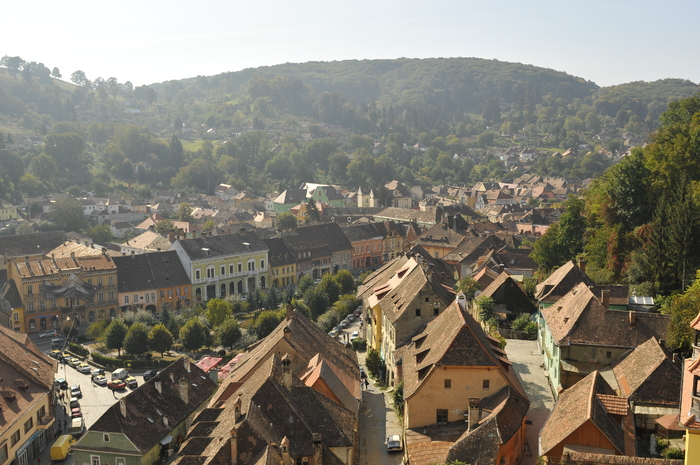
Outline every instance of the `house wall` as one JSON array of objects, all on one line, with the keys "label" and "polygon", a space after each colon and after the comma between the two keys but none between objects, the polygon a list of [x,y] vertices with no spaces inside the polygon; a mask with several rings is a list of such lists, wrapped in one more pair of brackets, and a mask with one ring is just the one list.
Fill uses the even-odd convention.
[{"label": "house wall", "polygon": [[382,240],[382,236],[371,239],[353,242],[352,245],[352,270],[358,270],[365,269],[381,265],[383,263]]},{"label": "house wall", "polygon": [[538,343],[544,358],[544,367],[548,376],[555,400],[558,400],[558,393],[560,385],[560,369],[561,351],[559,346],[555,343],[544,319],[538,312],[538,321],[540,330],[538,333]]},{"label": "house wall", "polygon": [[525,432],[526,428],[525,423],[525,417],[519,428],[507,442],[499,447],[497,458],[496,457],[495,464],[510,465],[515,465],[519,464],[521,459],[524,455],[525,451]]},{"label": "house wall", "polygon": [[[464,413],[468,411],[469,398],[485,398],[496,392],[508,383],[496,367],[435,367],[416,393],[406,401],[405,409],[404,422],[406,428],[415,428],[437,424],[437,409],[448,409],[448,422],[465,421]],[[445,379],[451,379],[451,388],[445,389]],[[488,390],[483,387],[484,379],[489,381]]]},{"label": "house wall", "polygon": [[691,429],[686,429],[685,446],[685,458],[684,465],[691,465],[695,464],[696,459],[700,454],[700,431]]},{"label": "house wall", "polygon": [[[96,431],[88,431],[79,441],[76,445],[81,449],[73,448],[73,452],[76,465],[92,465],[91,457],[96,455],[100,457],[100,464],[106,464],[115,465],[123,463],[125,465],[140,465],[143,463],[141,454],[129,439],[124,434],[108,433],[109,441],[105,443],[104,438],[105,433]],[[119,452],[108,452],[101,450],[108,447]],[[89,449],[91,450],[82,450],[81,448]]]},{"label": "house wall", "polygon": [[[192,283],[192,295],[195,300],[200,292],[201,299],[219,298],[224,296],[221,292],[221,285],[226,284],[226,295],[230,295],[230,287],[233,282],[235,294],[239,291],[238,281],[242,282],[242,293],[246,293],[254,288],[249,283],[249,277],[254,280],[256,288],[266,288],[270,287],[268,252],[264,250],[241,255],[218,257],[212,257],[205,260],[192,261],[189,275]],[[207,286],[215,286],[215,292],[212,296],[207,294]],[[248,270],[249,263],[254,263],[254,269]],[[207,269],[213,269],[213,274],[207,275]],[[224,272],[220,272],[222,265]]]},{"label": "house wall", "polygon": [[556,446],[549,451],[546,455],[549,459],[553,459],[554,463],[558,463],[563,453],[564,446],[568,444],[601,449],[607,449],[609,455],[622,455],[616,451],[613,445],[589,419],[581,426],[568,436]]},{"label": "house wall", "polygon": [[[19,451],[31,463],[41,450],[39,446],[42,440],[38,437],[32,439],[32,436],[38,432],[43,438],[45,445],[49,445],[53,439],[53,432],[52,427],[55,420],[50,401],[51,397],[47,392],[25,411],[23,415],[17,419],[14,423],[9,425],[5,424],[0,435],[0,449],[7,459],[1,463],[18,463],[15,459]],[[41,424],[37,417],[37,413],[43,406],[45,415],[51,419],[45,424]],[[13,444],[11,438],[18,431],[20,436],[19,441]],[[25,432],[25,423],[32,418],[32,426],[29,430]],[[29,442],[31,438],[33,442]]]},{"label": "house wall", "polygon": [[[354,463],[354,458],[353,449],[350,447],[329,447],[329,449],[343,464],[349,465]],[[313,465],[319,465],[318,463]]]},{"label": "house wall", "polygon": [[279,288],[284,288],[291,283],[292,284],[296,284],[296,265],[294,263],[281,266],[271,267],[270,272],[271,286]]},{"label": "house wall", "polygon": [[[573,345],[560,347],[559,346],[560,356],[559,360],[569,360],[588,363],[595,363],[608,365],[619,358],[623,354],[629,350],[629,348],[598,346],[592,346]],[[563,372],[559,374],[559,383],[563,389],[567,389],[575,384],[590,372],[580,373]]]}]

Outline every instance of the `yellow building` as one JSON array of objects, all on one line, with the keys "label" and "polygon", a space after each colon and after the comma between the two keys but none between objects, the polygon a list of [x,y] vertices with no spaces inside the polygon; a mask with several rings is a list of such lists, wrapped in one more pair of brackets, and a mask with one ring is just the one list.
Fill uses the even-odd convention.
[{"label": "yellow building", "polygon": [[18,215],[17,207],[13,205],[3,202],[0,206],[0,221],[4,221],[8,220],[17,219]]},{"label": "yellow building", "polygon": [[25,257],[13,257],[8,262],[8,280],[14,280],[21,297],[24,309],[24,326],[27,333],[60,327],[64,321],[74,321],[79,325],[118,316],[117,295],[117,269],[111,257],[102,253],[92,256],[77,257],[73,253],[67,257],[46,256],[36,260],[29,260]]},{"label": "yellow building", "polygon": [[[396,351],[396,357],[401,359],[404,388],[404,424],[406,431],[406,454],[410,463],[420,456],[427,463],[444,463],[458,460],[467,463],[491,463],[495,465],[517,465],[525,453],[525,416],[529,407],[529,401],[504,351],[498,347],[498,342],[486,335],[480,326],[466,311],[466,297],[461,293],[457,299],[413,337],[407,345]],[[445,440],[451,436],[456,439]]]},{"label": "yellow building", "polygon": [[680,426],[686,429],[685,442],[685,465],[694,465],[700,463],[700,357],[697,356],[700,354],[700,314],[694,319],[691,323],[691,327],[695,333],[692,357],[684,361],[684,368],[681,393],[681,404],[679,418]]},{"label": "yellow building", "polygon": [[8,464],[12,462],[18,465],[26,465],[34,463],[43,449],[53,441],[55,419],[53,391],[54,374],[56,370],[56,362],[38,349],[26,334],[20,334],[0,326],[0,376],[3,380],[2,395],[0,399],[0,408],[2,412],[0,419],[0,464]]},{"label": "yellow building", "polygon": [[282,238],[272,238],[262,240],[268,248],[268,255],[270,263],[270,278],[272,287],[280,288],[284,288],[291,284],[296,284],[297,269],[295,257],[287,248]]}]

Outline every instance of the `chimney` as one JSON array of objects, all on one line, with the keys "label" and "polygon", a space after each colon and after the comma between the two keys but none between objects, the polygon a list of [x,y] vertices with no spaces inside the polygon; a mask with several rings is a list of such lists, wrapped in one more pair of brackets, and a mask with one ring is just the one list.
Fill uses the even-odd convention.
[{"label": "chimney", "polygon": [[610,297],[610,291],[608,290],[602,290],[601,293],[601,301],[603,305],[608,310],[610,306],[610,301],[609,303]]},{"label": "chimney", "polygon": [[282,440],[280,444],[280,450],[282,457],[282,463],[286,464],[291,463],[290,459],[289,458],[289,440],[287,436],[285,436]]},{"label": "chimney", "polygon": [[673,353],[672,356],[672,360],[675,364],[676,363],[679,361],[679,354],[677,353]]},{"label": "chimney", "polygon": [[180,379],[178,383],[180,399],[181,398],[185,404],[189,404],[188,387],[187,381],[184,377]]},{"label": "chimney", "polygon": [[289,320],[293,311],[292,307],[291,302],[288,302],[286,306],[286,319]]},{"label": "chimney", "polygon": [[281,360],[282,366],[282,384],[290,391],[292,387],[292,381],[291,358],[289,354],[285,353]]},{"label": "chimney", "polygon": [[636,320],[636,313],[633,311],[629,311],[628,316],[629,314],[629,325],[631,326],[635,326]]},{"label": "chimney", "polygon": [[234,407],[234,418],[237,423],[240,420],[241,416],[241,409],[242,403],[241,398],[241,394],[240,392],[236,400],[233,405]]},{"label": "chimney", "polygon": [[185,357],[184,362],[184,367],[189,374],[191,372],[190,359],[187,357]]},{"label": "chimney", "polygon": [[170,243],[173,243],[175,239],[175,231],[171,229],[168,234],[168,239]]},{"label": "chimney", "polygon": [[167,416],[164,416],[163,419],[164,426],[168,427],[169,426],[169,422]]},{"label": "chimney", "polygon": [[192,238],[196,238],[197,236],[197,232],[193,230],[191,233],[192,233]]},{"label": "chimney", "polygon": [[322,451],[323,450],[322,443],[322,437],[321,433],[312,433],[313,453],[314,465],[321,465],[323,456]]},{"label": "chimney", "polygon": [[70,253],[71,258],[75,259],[73,258],[75,258],[75,253],[76,252],[72,251]]},{"label": "chimney", "polygon": [[133,250],[132,249],[131,254],[132,259],[135,259],[135,251]]},{"label": "chimney", "polygon": [[156,379],[154,385],[155,383],[155,387],[159,394],[162,394],[162,382],[160,379]]},{"label": "chimney", "polygon": [[468,427],[468,431],[475,429],[479,422],[479,410],[478,406],[479,402],[479,398],[469,398]]},{"label": "chimney", "polygon": [[126,418],[127,416],[126,404],[126,400],[123,396],[119,401],[120,411],[123,417]]},{"label": "chimney", "polygon": [[175,382],[174,379],[174,373],[171,372],[170,374],[169,372],[169,375],[171,382],[175,383],[173,382]]},{"label": "chimney", "polygon": [[585,274],[586,272],[586,266],[587,262],[585,259],[581,258],[579,258],[579,268],[581,271],[581,272]]},{"label": "chimney", "polygon": [[231,465],[238,465],[237,440],[237,431],[234,426],[230,431],[230,445],[231,461]]}]

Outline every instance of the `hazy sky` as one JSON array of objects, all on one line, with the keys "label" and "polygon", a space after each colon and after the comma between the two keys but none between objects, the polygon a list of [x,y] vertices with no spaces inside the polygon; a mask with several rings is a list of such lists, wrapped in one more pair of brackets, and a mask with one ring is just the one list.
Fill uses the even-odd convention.
[{"label": "hazy sky", "polygon": [[685,78],[700,83],[700,1],[643,1],[621,0],[558,1],[438,0],[429,1],[357,0],[350,2],[301,0],[295,1],[183,1],[177,0],[69,1],[27,1],[4,4],[0,29],[0,55],[19,56],[25,60],[45,63],[48,68],[58,67],[66,80],[74,70],[83,70],[89,79],[114,77],[138,85],[289,62],[410,57],[476,57],[523,63],[564,71],[604,86],[639,80],[650,81],[665,78]]}]

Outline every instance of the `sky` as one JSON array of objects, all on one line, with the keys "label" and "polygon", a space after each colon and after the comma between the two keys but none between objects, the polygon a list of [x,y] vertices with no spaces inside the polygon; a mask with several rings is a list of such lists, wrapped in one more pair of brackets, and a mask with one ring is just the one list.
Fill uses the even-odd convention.
[{"label": "sky", "polygon": [[135,86],[289,62],[445,57],[475,57],[528,64],[562,71],[607,86],[634,81],[680,78],[700,83],[700,1],[662,1],[596,0],[582,1],[426,0],[284,1],[211,0],[207,2],[174,0],[72,1],[24,1],[3,5],[3,22],[0,28],[0,55],[18,56],[27,61],[37,61],[52,69],[57,66],[66,81],[74,71],[82,70],[88,79],[116,77],[119,82],[131,81]]}]

